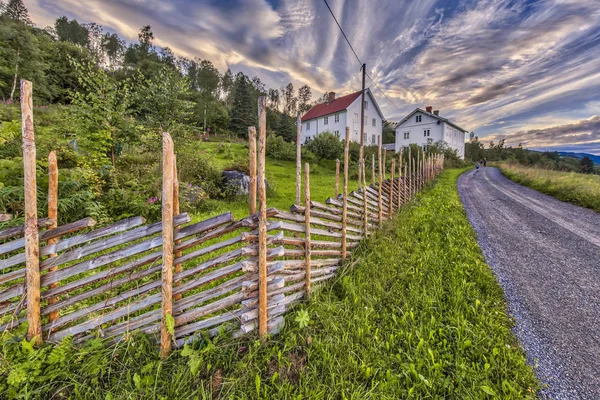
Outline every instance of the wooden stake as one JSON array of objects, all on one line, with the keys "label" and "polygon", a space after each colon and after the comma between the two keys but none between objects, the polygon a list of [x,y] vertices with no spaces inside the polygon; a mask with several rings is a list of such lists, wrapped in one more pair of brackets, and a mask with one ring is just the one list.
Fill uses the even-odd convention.
[{"label": "wooden stake", "polygon": [[398,192],[397,205],[398,209],[401,207],[402,203],[402,188],[401,190],[402,184],[402,147],[400,150],[400,155],[398,165],[398,183],[397,188]]},{"label": "wooden stake", "polygon": [[257,190],[256,165],[256,128],[252,126],[248,128],[249,146],[249,171],[250,175],[249,192],[249,213],[252,215],[256,213],[256,194]]},{"label": "wooden stake", "polygon": [[[47,216],[54,222],[47,229],[52,229],[57,227],[58,215],[58,175],[57,160],[55,151],[50,151],[48,158],[48,212]],[[57,310],[50,313],[49,320],[53,321],[57,319],[59,315],[59,311]],[[59,300],[59,296],[48,299],[48,304],[56,304]],[[56,237],[47,241],[47,245],[55,244],[58,240]],[[55,282],[48,286],[51,289],[57,287],[59,283]],[[58,266],[56,266],[49,269],[50,272],[57,270]],[[54,258],[57,254],[50,254],[48,258]]]},{"label": "wooden stake", "polygon": [[40,316],[40,282],[39,259],[39,241],[37,223],[37,203],[36,194],[37,190],[36,175],[36,152],[33,121],[32,98],[32,85],[30,81],[21,80],[22,141],[24,172],[25,229],[26,277],[25,276],[27,295],[27,319],[29,324],[27,336],[29,340],[35,338],[36,345],[42,342],[42,334]]},{"label": "wooden stake", "polygon": [[395,159],[392,159],[391,164],[391,174],[390,178],[389,195],[388,218],[391,218],[393,214],[394,206],[393,208],[394,190],[394,181],[395,163]]},{"label": "wooden stake", "polygon": [[161,299],[162,303],[161,324],[161,336],[160,353],[163,358],[167,357],[171,352],[171,342],[173,339],[168,327],[168,320],[172,319],[172,307],[173,267],[173,231],[174,203],[173,199],[174,195],[174,150],[172,138],[167,132],[163,132],[163,171],[162,204],[162,276]]},{"label": "wooden stake", "polygon": [[[301,118],[301,114],[300,111],[297,115],[297,119],[296,123],[297,127],[296,148],[296,204],[300,204],[301,198],[301,141],[302,137]],[[337,188],[336,190],[336,196],[337,194]]]},{"label": "wooden stake", "polygon": [[403,204],[406,204],[408,201],[407,195],[408,193],[408,175],[409,177],[408,165],[406,162],[404,165],[404,178],[403,191],[404,197]]},{"label": "wooden stake", "polygon": [[306,297],[309,298],[310,296],[311,254],[311,237],[310,214],[311,207],[310,196],[310,168],[309,163],[305,163],[305,191],[304,189],[305,197],[305,268],[305,274],[306,284],[305,288],[306,292]]},{"label": "wooden stake", "polygon": [[375,155],[373,152],[372,157],[372,177],[371,184],[374,184],[375,182]]},{"label": "wooden stake", "polygon": [[258,98],[259,129],[258,144],[258,182],[259,204],[258,233],[258,261],[259,283],[259,335],[262,340],[266,339],[268,314],[267,313],[267,262],[266,258],[267,252],[267,225],[266,202],[265,171],[266,137],[266,99],[263,95]]},{"label": "wooden stake", "polygon": [[341,245],[342,247],[341,252],[342,260],[345,261],[347,256],[347,245],[346,241],[347,231],[347,209],[348,187],[348,181],[349,147],[349,143],[350,131],[349,127],[346,127],[345,143],[344,148],[344,178],[343,193],[342,216],[342,232]]},{"label": "wooden stake", "polygon": [[340,164],[340,160],[338,159],[336,159],[336,166],[335,185],[335,195],[336,199],[339,193],[339,180]]},{"label": "wooden stake", "polygon": [[[174,153],[173,158],[173,210],[174,216],[180,215],[179,192],[178,170],[177,168],[176,156]],[[182,266],[181,262],[174,265],[174,270],[176,274],[182,271]],[[176,251],[174,255],[175,259],[179,259],[182,255],[182,251]],[[177,294],[173,297],[175,301],[182,299],[182,294]],[[174,285],[177,286],[181,286],[181,281],[176,281]],[[175,227],[175,232],[179,232],[179,227]],[[175,246],[181,242],[179,240],[175,242]]]},{"label": "wooden stake", "polygon": [[386,157],[387,159],[387,149],[384,149],[383,152],[383,180],[384,182],[387,178],[386,170],[387,168]]},{"label": "wooden stake", "polygon": [[382,168],[383,170],[382,161],[382,152],[381,139],[379,136],[378,141],[378,166],[379,174],[378,197],[378,216],[379,228],[383,227],[382,226],[383,220],[383,212],[382,191],[383,185]]},{"label": "wooden stake", "polygon": [[412,189],[413,184],[412,165],[412,159],[411,148],[409,145],[408,156],[408,184],[408,192],[409,198],[412,198],[413,192],[413,187]]},{"label": "wooden stake", "polygon": [[367,200],[366,177],[366,167],[364,157],[361,161],[361,165],[362,177],[361,177],[363,184],[363,232],[365,238],[368,234],[368,215]]}]

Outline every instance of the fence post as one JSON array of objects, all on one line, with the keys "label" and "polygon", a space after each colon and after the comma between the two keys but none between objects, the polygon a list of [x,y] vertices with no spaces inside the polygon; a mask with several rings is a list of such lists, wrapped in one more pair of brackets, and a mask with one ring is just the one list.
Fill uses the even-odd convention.
[{"label": "fence post", "polygon": [[412,165],[412,153],[411,148],[409,145],[408,154],[408,194],[409,198],[412,198],[413,192],[413,187],[412,189],[413,184]]},{"label": "fence post", "polygon": [[376,154],[372,153],[372,177],[371,184],[374,184],[375,182],[375,155]]},{"label": "fence post", "polygon": [[310,299],[311,269],[311,237],[310,214],[310,168],[309,163],[305,163],[305,188],[304,192],[305,196],[305,267],[306,297]]},{"label": "fence post", "polygon": [[24,226],[26,265],[27,318],[29,324],[27,336],[29,340],[35,338],[36,344],[41,344],[42,336],[40,313],[40,282],[39,259],[39,242],[37,222],[37,203],[36,194],[37,190],[36,175],[36,152],[33,121],[32,98],[32,82],[21,79],[22,142],[24,173],[25,228]]},{"label": "fence post", "polygon": [[342,251],[342,260],[345,261],[347,254],[347,245],[346,241],[347,231],[347,207],[348,185],[349,144],[349,138],[350,132],[349,127],[346,127],[345,137],[344,152],[344,176],[343,195],[342,218],[342,237],[341,241]]},{"label": "fence post", "polygon": [[402,193],[401,189],[402,183],[402,150],[401,148],[400,155],[400,156],[398,164],[398,183],[397,187],[398,191],[398,196],[397,200],[398,208],[399,210],[402,204]]},{"label": "fence post", "polygon": [[[56,153],[55,151],[50,151],[48,158],[48,218],[52,219],[53,223],[47,228],[49,229],[56,228],[58,223],[58,171]],[[59,315],[59,309],[50,313],[49,317],[49,321],[55,321]],[[59,297],[57,296],[49,299],[47,304],[54,304],[59,301]],[[58,239],[54,238],[47,241],[47,245],[51,245],[57,242]],[[54,282],[48,286],[50,289],[58,286],[58,282]],[[49,269],[49,272],[56,271],[59,266],[56,266]],[[50,254],[49,258],[56,257],[56,254]]]},{"label": "fence post", "polygon": [[378,166],[379,174],[378,197],[378,218],[379,228],[383,227],[382,226],[383,213],[382,190],[383,181],[382,174],[382,154],[381,137],[378,137]]},{"label": "fence post", "polygon": [[408,185],[408,181],[407,181],[409,173],[408,170],[408,165],[406,162],[404,165],[404,173],[403,192],[404,197],[403,200],[403,204],[405,204],[408,202],[407,193]]},{"label": "fence post", "polygon": [[337,197],[339,193],[339,180],[340,164],[340,160],[338,159],[336,159],[336,163],[335,182],[335,197]]},{"label": "fence post", "polygon": [[252,215],[256,213],[256,193],[257,189],[256,166],[256,128],[252,126],[248,127],[249,147],[249,172],[250,176],[249,191],[249,213]]},{"label": "fence post", "polygon": [[300,111],[297,115],[297,119],[296,123],[297,127],[296,144],[296,204],[300,205],[301,197],[301,140],[302,136],[301,119],[301,115]]},{"label": "fence post", "polygon": [[168,320],[172,318],[172,310],[173,262],[173,228],[174,206],[173,202],[174,188],[174,157],[173,142],[170,135],[166,132],[163,132],[163,166],[162,207],[162,282],[161,293],[162,297],[161,332],[161,336],[160,353],[163,358],[168,356],[171,352],[171,346],[172,336],[169,331]]},{"label": "fence post", "polygon": [[416,171],[417,191],[420,191],[421,187],[421,176],[420,172],[421,160],[421,151],[418,151],[417,154]]},{"label": "fence post", "polygon": [[390,186],[390,188],[389,207],[388,211],[389,215],[388,218],[391,218],[393,213],[393,209],[394,189],[394,181],[395,163],[395,159],[392,159],[391,164]]},{"label": "fence post", "polygon": [[368,234],[368,214],[367,201],[366,178],[366,167],[364,157],[361,161],[361,166],[360,171],[362,171],[362,177],[358,177],[360,181],[362,178],[363,188],[362,186],[363,194],[363,232],[365,238]]},{"label": "fence post", "polygon": [[266,204],[265,169],[266,139],[266,103],[264,95],[258,98],[258,119],[259,125],[258,148],[258,185],[259,201],[258,236],[258,260],[259,282],[259,335],[261,340],[265,339],[267,332],[267,322],[268,318],[267,309],[267,262],[266,258],[267,248],[267,227]]},{"label": "fence post", "polygon": [[[173,212],[174,216],[180,215],[179,192],[179,186],[177,164],[177,159],[175,154],[173,154]],[[174,267],[174,273],[176,274],[182,271],[182,267],[181,263],[177,263]],[[174,258],[177,259],[182,256],[182,251],[176,251],[174,254]],[[176,301],[182,299],[182,294],[177,294],[172,298]],[[180,286],[181,281],[176,281],[173,286]],[[180,229],[175,226],[174,231],[176,232]],[[175,241],[174,244],[176,245],[181,241]]]},{"label": "fence post", "polygon": [[383,152],[383,180],[385,181],[387,178],[387,172],[386,174],[387,165],[386,161],[387,155],[387,149],[384,149]]}]

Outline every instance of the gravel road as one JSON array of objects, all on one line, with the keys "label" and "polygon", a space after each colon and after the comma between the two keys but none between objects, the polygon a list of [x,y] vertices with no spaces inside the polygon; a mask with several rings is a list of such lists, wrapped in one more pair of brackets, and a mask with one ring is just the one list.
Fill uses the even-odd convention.
[{"label": "gravel road", "polygon": [[476,230],[480,247],[505,291],[509,311],[516,321],[515,332],[527,354],[530,363],[535,366],[537,376],[546,386],[540,394],[540,398],[563,399],[600,399],[600,214],[558,200],[512,182],[506,178],[495,167],[466,172],[459,179],[458,188],[470,221]]}]

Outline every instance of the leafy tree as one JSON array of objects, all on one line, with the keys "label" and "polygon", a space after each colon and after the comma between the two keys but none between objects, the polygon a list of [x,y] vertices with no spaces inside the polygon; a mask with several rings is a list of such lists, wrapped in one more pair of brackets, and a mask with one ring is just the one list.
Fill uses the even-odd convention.
[{"label": "leafy tree", "polygon": [[334,160],[341,157],[345,147],[337,136],[330,132],[322,132],[314,137],[307,145],[308,148],[319,160],[326,159]]},{"label": "leafy tree", "polygon": [[276,111],[279,111],[279,107],[280,101],[279,91],[276,89],[269,89],[267,95],[269,100],[269,104],[272,109]]},{"label": "leafy tree", "polygon": [[298,110],[300,113],[304,113],[308,111],[311,107],[310,100],[312,95],[310,87],[308,85],[304,85],[298,89]]},{"label": "leafy tree", "polygon": [[385,120],[383,121],[382,136],[382,143],[384,144],[391,143],[395,143],[395,123],[391,121]]},{"label": "leafy tree", "polygon": [[258,95],[262,95],[266,93],[266,88],[264,82],[263,84],[259,77],[256,76],[252,78],[252,84],[254,89],[257,93]]},{"label": "leafy tree", "polygon": [[23,0],[9,0],[8,3],[3,5],[1,9],[3,14],[16,21],[19,21],[28,25],[33,25],[31,20],[27,9],[24,4]]},{"label": "leafy tree", "polygon": [[231,105],[233,101],[233,97],[230,95],[234,85],[234,80],[233,75],[229,67],[226,72],[222,77],[220,83],[220,87],[221,95],[225,100],[228,105]]},{"label": "leafy tree", "polygon": [[74,19],[70,21],[64,16],[59,18],[55,21],[54,28],[56,33],[59,40],[64,41],[70,42],[77,45],[82,46],[87,46],[89,42],[89,32],[85,27],[81,25]]},{"label": "leafy tree", "polygon": [[592,159],[588,156],[585,156],[581,159],[580,164],[581,172],[586,174],[590,174],[594,172],[594,163]]},{"label": "leafy tree", "polygon": [[247,130],[249,126],[256,125],[256,113],[253,105],[251,93],[251,87],[252,85],[247,76],[240,72],[236,76],[234,88],[234,95],[231,115],[230,130],[241,137],[247,137]]},{"label": "leafy tree", "polygon": [[284,105],[284,112],[292,117],[296,109],[297,100],[294,96],[294,88],[292,83],[290,82],[283,91]]},{"label": "leafy tree", "polygon": [[106,33],[102,39],[102,48],[106,55],[109,66],[113,68],[120,64],[122,60],[125,47],[125,42],[116,34],[112,34]]}]

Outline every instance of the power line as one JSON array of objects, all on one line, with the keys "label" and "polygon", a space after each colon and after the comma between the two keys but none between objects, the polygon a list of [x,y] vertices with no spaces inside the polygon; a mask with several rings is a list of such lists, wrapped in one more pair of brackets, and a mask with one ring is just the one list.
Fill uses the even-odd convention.
[{"label": "power line", "polygon": [[[337,25],[346,41],[357,60],[362,69],[363,63],[358,56],[348,38],[337,19],[329,5],[327,1],[328,0],[324,0],[325,3],[330,13]],[[380,92],[381,92],[391,105],[395,107],[398,111],[402,111],[386,94],[375,82],[369,75],[367,72],[366,75]]]}]

